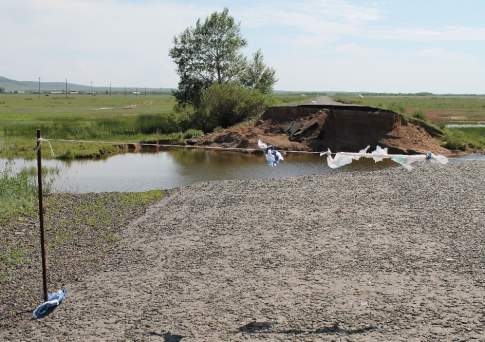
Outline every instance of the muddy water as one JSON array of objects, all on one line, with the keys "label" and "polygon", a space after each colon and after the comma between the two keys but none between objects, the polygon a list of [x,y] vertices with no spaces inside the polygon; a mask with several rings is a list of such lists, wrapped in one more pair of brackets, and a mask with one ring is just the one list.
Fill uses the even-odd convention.
[{"label": "muddy water", "polygon": [[[58,168],[58,174],[53,177],[53,191],[82,193],[89,192],[136,191],[144,191],[154,189],[168,189],[194,183],[200,181],[235,179],[278,178],[303,175],[324,174],[331,172],[343,172],[351,170],[369,170],[396,166],[392,162],[386,161],[375,164],[372,160],[362,160],[337,170],[330,170],[326,164],[326,158],[315,155],[288,155],[283,163],[274,168],[267,166],[263,155],[244,154],[232,152],[227,152],[192,150],[171,150],[157,153],[131,153],[113,156],[105,160],[64,162],[55,160],[43,160],[43,166]],[[0,169],[5,169],[7,162],[16,170],[26,167],[35,166],[35,162],[21,159],[16,159],[9,161],[0,158]]]}]

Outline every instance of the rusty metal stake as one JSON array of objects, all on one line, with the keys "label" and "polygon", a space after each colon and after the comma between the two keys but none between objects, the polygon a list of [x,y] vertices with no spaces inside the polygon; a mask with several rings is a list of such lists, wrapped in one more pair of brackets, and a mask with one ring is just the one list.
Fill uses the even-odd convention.
[{"label": "rusty metal stake", "polygon": [[40,129],[37,129],[37,167],[38,189],[39,218],[40,226],[40,240],[41,250],[42,266],[43,288],[43,293],[44,301],[48,301],[47,284],[46,258],[45,246],[44,231],[44,216],[43,201],[42,178],[42,166],[41,161],[42,157],[41,150],[41,134]]}]

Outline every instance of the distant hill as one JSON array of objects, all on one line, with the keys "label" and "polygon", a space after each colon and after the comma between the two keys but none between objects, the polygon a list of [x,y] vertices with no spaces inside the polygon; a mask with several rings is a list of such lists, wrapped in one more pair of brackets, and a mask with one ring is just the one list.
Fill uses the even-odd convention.
[{"label": "distant hill", "polygon": [[[29,92],[38,92],[38,82],[32,81],[19,81],[0,76],[0,88],[3,88],[5,92],[16,92],[20,91]],[[172,88],[155,88],[133,87],[112,87],[112,92],[123,92],[125,91],[132,92],[137,90],[141,92],[145,92],[145,88],[149,92],[172,93]],[[63,92],[65,89],[65,82],[41,82],[41,92],[47,92],[58,91]],[[68,82],[67,86],[69,91],[86,92],[91,92],[91,86],[77,84]],[[93,85],[92,90],[95,92],[105,92],[109,90],[109,87],[94,87]]]}]

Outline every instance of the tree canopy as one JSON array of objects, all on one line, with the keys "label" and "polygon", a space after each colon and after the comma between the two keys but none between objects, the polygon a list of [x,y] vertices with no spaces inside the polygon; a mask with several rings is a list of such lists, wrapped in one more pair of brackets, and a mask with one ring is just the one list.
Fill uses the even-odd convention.
[{"label": "tree canopy", "polygon": [[191,104],[198,108],[203,91],[215,83],[221,84],[230,83],[239,83],[244,86],[256,89],[264,93],[271,92],[273,84],[276,82],[274,70],[264,65],[262,53],[258,50],[254,55],[252,61],[248,62],[246,57],[240,52],[248,43],[241,35],[240,26],[229,13],[226,7],[222,12],[214,12],[203,21],[197,20],[195,27],[190,27],[174,38],[174,45],[169,54],[177,65],[177,69],[180,79],[175,95],[179,104]]}]

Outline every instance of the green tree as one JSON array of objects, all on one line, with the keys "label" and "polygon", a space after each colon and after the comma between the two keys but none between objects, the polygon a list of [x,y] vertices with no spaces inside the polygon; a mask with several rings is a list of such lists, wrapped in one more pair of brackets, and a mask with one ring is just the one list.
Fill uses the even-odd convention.
[{"label": "green tree", "polygon": [[[190,104],[196,107],[200,105],[202,93],[214,83],[222,84],[230,82],[238,82],[250,87],[261,89],[265,92],[270,91],[273,83],[275,82],[273,70],[265,67],[262,61],[262,54],[258,51],[253,62],[248,64],[240,50],[247,45],[247,41],[243,38],[240,32],[240,25],[236,23],[233,17],[229,15],[229,11],[226,7],[222,12],[214,12],[202,22],[199,18],[194,27],[190,27],[174,38],[174,47],[170,50],[169,54],[177,65],[177,69],[180,79],[177,89],[174,94],[179,104]],[[262,69],[265,75],[254,76]]]},{"label": "green tree", "polygon": [[247,65],[241,77],[241,81],[243,85],[256,89],[266,94],[272,92],[272,87],[276,81],[275,74],[275,70],[269,67],[264,64],[262,52],[258,50],[253,56],[253,60],[249,63]]},{"label": "green tree", "polygon": [[0,88],[0,94],[4,93],[5,92],[5,88],[1,87]]}]

